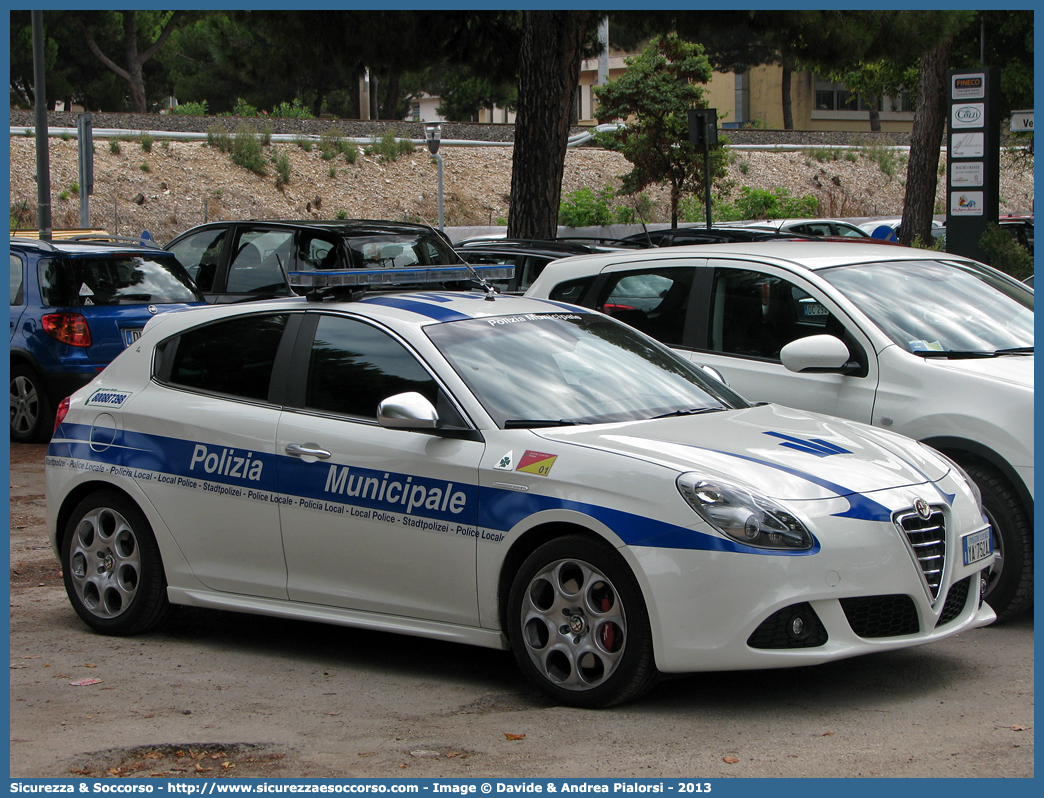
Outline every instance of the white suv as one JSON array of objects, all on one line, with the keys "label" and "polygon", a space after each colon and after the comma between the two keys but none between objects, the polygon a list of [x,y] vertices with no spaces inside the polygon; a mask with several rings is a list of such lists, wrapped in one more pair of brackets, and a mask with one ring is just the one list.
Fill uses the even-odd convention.
[{"label": "white suv", "polygon": [[750,400],[772,402],[849,418],[893,430],[930,444],[960,463],[980,488],[999,556],[990,576],[987,599],[1003,619],[1030,608],[1033,598],[1033,291],[990,267],[948,254],[881,244],[785,241],[764,243],[711,245],[568,258],[548,265],[526,294],[594,307],[623,320],[723,376],[728,385]]}]

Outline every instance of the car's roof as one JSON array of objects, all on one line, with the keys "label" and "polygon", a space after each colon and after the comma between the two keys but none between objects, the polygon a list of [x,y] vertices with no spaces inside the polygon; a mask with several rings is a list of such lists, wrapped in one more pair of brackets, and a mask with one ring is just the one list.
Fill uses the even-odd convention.
[{"label": "car's roof", "polygon": [[503,317],[523,317],[527,314],[580,312],[587,313],[591,311],[563,303],[514,295],[499,295],[488,301],[484,293],[476,291],[374,291],[354,300],[325,300],[321,302],[310,302],[304,297],[289,297],[228,305],[210,305],[156,317],[154,323],[163,325],[166,334],[210,321],[242,315],[285,310],[298,311],[322,310],[347,312],[380,321],[395,328],[418,327],[444,322]]},{"label": "car's roof", "polygon": [[404,234],[413,235],[424,233],[439,235],[438,231],[426,225],[407,222],[362,219],[342,220],[294,220],[245,219],[204,223],[194,227],[176,237],[180,237],[190,232],[211,227],[223,227],[233,224],[260,224],[268,226],[279,226],[326,231],[349,237],[371,235]]},{"label": "car's roof", "polygon": [[788,264],[792,267],[813,271],[836,266],[887,261],[927,261],[941,258],[953,259],[958,256],[927,250],[896,246],[882,247],[879,242],[851,242],[796,239],[785,239],[777,241],[695,245],[571,257],[550,264],[538,280],[542,281],[554,275],[555,280],[576,278],[586,276],[614,263],[633,265],[648,261],[675,260],[688,257],[698,259],[714,258],[751,259],[767,263]]},{"label": "car's roof", "polygon": [[839,219],[831,218],[782,218],[776,219],[749,220],[737,222],[725,222],[720,224],[721,227],[744,227],[752,229],[763,228],[779,229],[783,227],[799,224],[821,224],[825,223],[832,224],[838,224],[855,227],[852,223]]},{"label": "car's roof", "polygon": [[467,252],[481,251],[488,252],[504,252],[504,251],[554,255],[560,257],[577,254],[583,254],[606,251],[612,251],[625,248],[575,242],[571,241],[518,239],[472,239],[454,244],[454,249]]},{"label": "car's roof", "polygon": [[141,243],[131,243],[104,241],[85,241],[57,240],[49,242],[32,239],[11,238],[11,246],[26,250],[36,250],[42,253],[58,253],[74,255],[89,254],[96,254],[169,255],[166,251],[157,245]]}]

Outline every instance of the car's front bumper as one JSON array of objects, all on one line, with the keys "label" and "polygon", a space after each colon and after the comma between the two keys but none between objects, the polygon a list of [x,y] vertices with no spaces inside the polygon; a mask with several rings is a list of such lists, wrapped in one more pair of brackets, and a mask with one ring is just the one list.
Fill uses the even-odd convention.
[{"label": "car's front bumper", "polygon": [[984,527],[981,522],[948,508],[945,564],[937,595],[933,595],[899,530],[890,522],[849,521],[815,533],[822,548],[806,555],[758,554],[631,546],[620,551],[632,564],[645,593],[653,631],[656,665],[663,672],[681,672],[771,668],[816,664],[861,654],[919,645],[991,623],[997,616],[980,598],[980,574],[992,564],[992,557],[964,566],[961,537]]}]

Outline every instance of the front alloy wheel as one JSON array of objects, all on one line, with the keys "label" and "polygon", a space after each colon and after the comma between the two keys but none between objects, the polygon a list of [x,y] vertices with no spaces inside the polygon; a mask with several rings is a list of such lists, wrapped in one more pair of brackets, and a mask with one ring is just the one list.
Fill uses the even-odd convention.
[{"label": "front alloy wheel", "polygon": [[642,596],[631,571],[617,552],[604,541],[577,536],[553,540],[533,552],[517,574],[510,598],[510,634],[519,666],[541,689],[561,703],[591,708],[608,706],[636,697],[654,684],[657,675],[652,663],[649,623]]}]

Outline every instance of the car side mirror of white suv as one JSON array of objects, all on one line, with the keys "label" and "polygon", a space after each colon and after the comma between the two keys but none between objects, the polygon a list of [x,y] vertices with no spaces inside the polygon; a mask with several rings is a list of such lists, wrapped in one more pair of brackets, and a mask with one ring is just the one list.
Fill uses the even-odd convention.
[{"label": "car side mirror of white suv", "polygon": [[407,392],[392,396],[384,400],[379,404],[377,416],[379,424],[383,427],[393,429],[434,429],[438,426],[439,417],[435,408],[427,398],[416,392]]},{"label": "car side mirror of white suv", "polygon": [[805,373],[844,372],[857,365],[851,362],[851,355],[846,344],[836,337],[824,334],[800,338],[785,345],[780,352],[780,357],[785,367],[792,372]]}]

